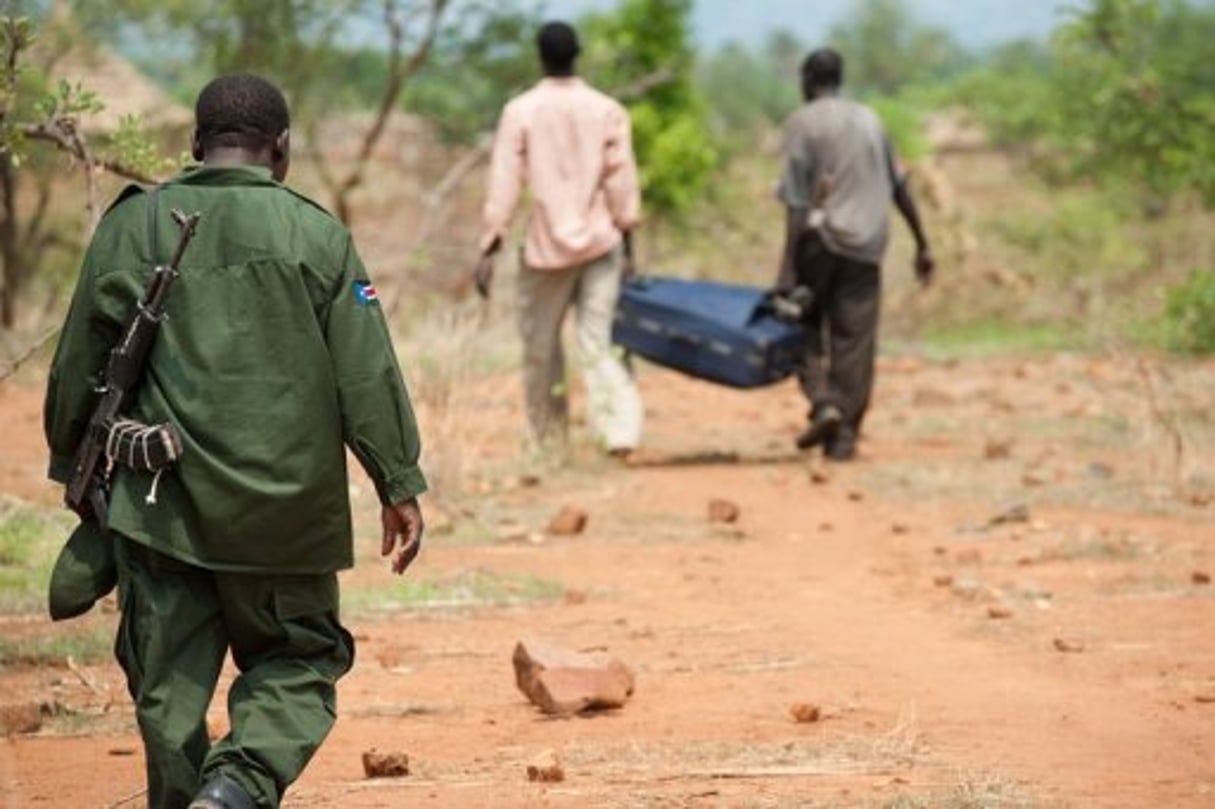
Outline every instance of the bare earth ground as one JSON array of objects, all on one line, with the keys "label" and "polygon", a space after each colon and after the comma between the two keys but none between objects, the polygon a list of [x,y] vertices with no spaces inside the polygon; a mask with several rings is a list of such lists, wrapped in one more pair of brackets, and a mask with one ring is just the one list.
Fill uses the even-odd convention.
[{"label": "bare earth ground", "polygon": [[[1215,364],[1171,365],[1144,372],[1126,359],[1062,355],[944,362],[899,357],[882,360],[876,405],[857,464],[826,467],[790,450],[804,410],[792,382],[759,392],[737,393],[647,367],[640,379],[650,412],[645,450],[628,466],[610,464],[578,442],[571,464],[559,469],[520,461],[518,389],[513,376],[491,376],[478,385],[476,454],[463,459],[469,493],[452,502],[430,502],[431,539],[406,587],[374,556],[374,522],[360,522],[359,543],[367,555],[346,578],[346,620],[360,642],[355,670],[340,684],[340,717],[334,732],[287,800],[286,806],[1044,806],[1215,807],[1215,606],[1210,418]],[[0,740],[0,805],[9,807],[141,805],[142,759],[129,705],[114,665],[0,670],[1,702],[35,699],[63,709],[36,734]],[[516,690],[509,660],[514,642],[536,636],[573,648],[607,648],[635,668],[638,692],[623,710],[573,719],[543,718]],[[23,501],[52,504],[57,494],[43,483],[37,382],[0,385],[0,423],[6,424],[0,490]],[[366,780],[360,754],[371,749],[407,752],[413,772],[406,778]],[[575,537],[547,536],[547,520],[565,503],[589,512],[587,532]],[[528,783],[525,765],[548,748],[566,763],[563,783]],[[706,504],[715,496],[738,503],[742,517],[733,525],[710,524]],[[3,619],[5,634],[59,632],[38,616]],[[800,702],[821,707],[820,722],[796,723],[789,709]],[[355,482],[360,519],[375,516],[365,483]],[[217,729],[224,723],[221,699],[212,710]],[[416,597],[422,581],[435,585],[429,598]],[[1154,379],[1155,409],[1144,389]]]}]

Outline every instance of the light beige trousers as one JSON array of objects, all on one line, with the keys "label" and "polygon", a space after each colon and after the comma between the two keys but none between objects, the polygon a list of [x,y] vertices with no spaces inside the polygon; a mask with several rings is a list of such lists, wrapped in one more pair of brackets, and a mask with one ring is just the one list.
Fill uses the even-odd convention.
[{"label": "light beige trousers", "polygon": [[621,282],[622,264],[619,248],[602,257],[579,266],[558,270],[529,268],[522,261],[518,277],[519,326],[524,348],[524,382],[527,413],[534,437],[542,443],[563,440],[568,426],[568,389],[561,331],[566,313],[572,305],[576,312],[576,333],[579,363],[588,395],[588,421],[593,434],[606,450],[630,450],[637,447],[643,426],[643,408],[638,388],[611,343],[611,328]]}]

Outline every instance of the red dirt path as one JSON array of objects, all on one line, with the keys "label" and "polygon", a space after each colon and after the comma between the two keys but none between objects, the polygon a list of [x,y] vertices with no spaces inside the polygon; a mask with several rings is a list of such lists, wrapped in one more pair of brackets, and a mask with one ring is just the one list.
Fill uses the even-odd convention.
[{"label": "red dirt path", "polygon": [[[878,399],[857,464],[825,467],[789,450],[804,409],[792,384],[741,394],[650,369],[641,376],[649,411],[647,447],[629,467],[611,465],[580,449],[570,469],[541,473],[538,486],[519,484],[514,448],[521,417],[515,405],[502,414],[498,438],[466,465],[482,471],[445,525],[439,519],[413,577],[438,583],[471,569],[513,583],[537,576],[557,598],[514,604],[389,610],[352,609],[347,622],[360,640],[356,669],[341,683],[339,724],[285,806],[1215,806],[1215,590],[1198,575],[1213,569],[1209,453],[1193,451],[1182,460],[1183,478],[1169,480],[1131,371],[1112,361],[1060,356],[945,364],[908,360],[882,362]],[[142,789],[141,755],[122,685],[111,663],[73,671],[65,668],[0,670],[4,700],[56,700],[95,716],[90,722],[52,722],[39,734],[0,740],[0,806],[111,807]],[[636,669],[638,691],[623,711],[567,720],[544,719],[516,692],[509,663],[513,642],[531,634],[574,648],[605,647]],[[0,420],[25,426],[0,457],[0,491],[27,501],[53,503],[56,494],[41,482],[36,386],[0,385]],[[409,753],[414,773],[405,779],[363,779],[360,753],[371,748]],[[393,582],[365,529],[359,539],[368,555],[346,579],[348,594]],[[570,539],[535,535],[566,502],[590,513],[587,533]],[[565,760],[566,781],[547,785],[527,782],[526,763],[547,748]],[[1175,368],[1188,383],[1176,400],[1178,411],[1210,394],[1215,366]],[[710,525],[706,506],[712,497],[726,497],[742,507],[736,526]],[[821,705],[822,721],[798,725],[789,714],[797,702]],[[5,620],[4,632],[45,632],[42,618]],[[1027,506],[1027,520],[988,524],[1013,503]]]}]

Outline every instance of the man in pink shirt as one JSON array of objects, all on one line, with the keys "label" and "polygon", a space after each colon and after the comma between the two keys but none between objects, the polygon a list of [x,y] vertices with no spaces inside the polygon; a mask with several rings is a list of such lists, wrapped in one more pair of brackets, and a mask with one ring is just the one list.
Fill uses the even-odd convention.
[{"label": "man in pink shirt", "polygon": [[484,214],[485,229],[475,278],[478,292],[487,298],[493,275],[493,257],[503,245],[522,188],[530,189],[530,215],[518,278],[518,320],[524,347],[524,380],[528,418],[535,438],[542,443],[564,440],[569,421],[561,327],[571,304],[577,312],[577,341],[586,384],[590,427],[609,454],[624,456],[637,447],[644,415],[637,387],[611,346],[611,327],[622,278],[632,271],[630,232],[639,222],[640,196],[628,114],[622,105],[576,76],[574,67],[580,48],[575,30],[563,22],[549,22],[541,28],[536,41],[545,76],[535,87],[511,100],[503,110],[494,142]]}]

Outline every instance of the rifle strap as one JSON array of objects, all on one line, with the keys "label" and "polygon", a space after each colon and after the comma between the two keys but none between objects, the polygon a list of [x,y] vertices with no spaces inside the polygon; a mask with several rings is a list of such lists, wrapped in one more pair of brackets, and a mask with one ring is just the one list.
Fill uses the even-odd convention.
[{"label": "rifle strap", "polygon": [[156,185],[151,189],[146,207],[147,213],[147,222],[149,253],[153,270],[158,266],[158,232],[157,213],[160,185]]}]

